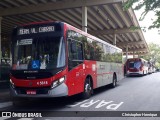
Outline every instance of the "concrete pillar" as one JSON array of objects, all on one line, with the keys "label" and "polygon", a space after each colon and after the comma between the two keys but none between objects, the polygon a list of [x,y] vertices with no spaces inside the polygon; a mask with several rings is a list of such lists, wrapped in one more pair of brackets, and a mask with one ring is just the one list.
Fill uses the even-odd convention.
[{"label": "concrete pillar", "polygon": [[135,58],[135,51],[133,51],[133,58]]},{"label": "concrete pillar", "polygon": [[82,30],[85,32],[87,32],[87,8],[88,7],[84,6],[82,8]]},{"label": "concrete pillar", "polygon": [[116,34],[113,35],[114,38],[113,45],[116,46]]},{"label": "concrete pillar", "polygon": [[128,58],[128,44],[126,47],[126,61]]},{"label": "concrete pillar", "polygon": [[1,64],[2,52],[1,46],[2,48],[1,44],[2,46],[1,34],[2,24],[1,26],[2,21],[2,17],[0,17],[0,64]]}]

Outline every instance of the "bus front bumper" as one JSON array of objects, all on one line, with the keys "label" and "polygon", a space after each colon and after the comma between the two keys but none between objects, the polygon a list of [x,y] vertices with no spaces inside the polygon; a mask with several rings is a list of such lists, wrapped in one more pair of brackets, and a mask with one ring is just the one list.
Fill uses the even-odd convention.
[{"label": "bus front bumper", "polygon": [[137,72],[133,72],[127,71],[127,75],[143,75],[143,72],[141,71]]},{"label": "bus front bumper", "polygon": [[[68,88],[66,84],[64,83],[63,83],[58,86],[52,89],[50,88],[26,88],[20,87],[12,88],[14,87],[10,86],[10,93],[12,97],[24,97],[33,98],[44,97],[42,98],[47,97],[45,98],[50,97],[59,97],[68,96]],[[27,94],[26,90],[27,91],[28,90],[32,91],[36,91],[35,93],[37,94]]]}]

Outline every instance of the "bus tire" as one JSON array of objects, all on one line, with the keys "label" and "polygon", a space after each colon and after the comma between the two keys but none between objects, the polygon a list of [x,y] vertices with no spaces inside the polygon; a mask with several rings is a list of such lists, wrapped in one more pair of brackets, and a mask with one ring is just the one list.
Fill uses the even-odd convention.
[{"label": "bus tire", "polygon": [[84,92],[82,93],[82,97],[83,99],[87,99],[90,98],[93,92],[93,89],[91,81],[89,77],[87,78],[86,78],[84,86]]},{"label": "bus tire", "polygon": [[117,86],[117,79],[115,74],[114,73],[112,82],[111,87],[114,88]]}]

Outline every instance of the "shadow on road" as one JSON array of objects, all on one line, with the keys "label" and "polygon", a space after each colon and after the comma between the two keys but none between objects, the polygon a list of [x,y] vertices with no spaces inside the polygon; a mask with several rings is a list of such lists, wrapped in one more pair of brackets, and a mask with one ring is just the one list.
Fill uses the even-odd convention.
[{"label": "shadow on road", "polygon": [[140,75],[130,75],[125,77],[129,78],[132,77],[130,78],[138,77],[142,77],[147,75],[142,75],[144,76]]},{"label": "shadow on road", "polygon": [[[83,99],[82,99],[80,94],[76,95],[69,97],[52,98],[39,98],[25,99],[21,99],[21,101],[16,103],[16,105],[14,105],[13,110],[19,110],[17,111],[26,110],[24,111],[31,110],[42,111],[46,110],[50,111],[48,110],[58,110],[62,108],[64,108],[64,106],[71,105],[76,103],[80,101],[83,101]],[[101,94],[107,91],[111,90],[110,84],[106,86],[102,87],[94,90],[94,95],[89,99],[91,99],[96,96],[96,95]],[[115,87],[114,89],[116,89]],[[118,85],[117,86],[118,88]]]},{"label": "shadow on road", "polygon": [[9,82],[3,81],[5,82],[0,81],[0,102],[3,102],[10,101],[9,87]]}]

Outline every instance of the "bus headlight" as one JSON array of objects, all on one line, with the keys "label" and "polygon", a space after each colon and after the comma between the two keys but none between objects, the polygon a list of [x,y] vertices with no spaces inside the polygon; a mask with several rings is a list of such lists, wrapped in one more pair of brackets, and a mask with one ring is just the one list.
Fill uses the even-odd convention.
[{"label": "bus headlight", "polygon": [[14,84],[10,78],[10,83],[13,88],[15,88]]},{"label": "bus headlight", "polygon": [[61,78],[57,80],[52,83],[51,88],[55,88],[56,87],[65,81],[65,76],[61,77]]}]

